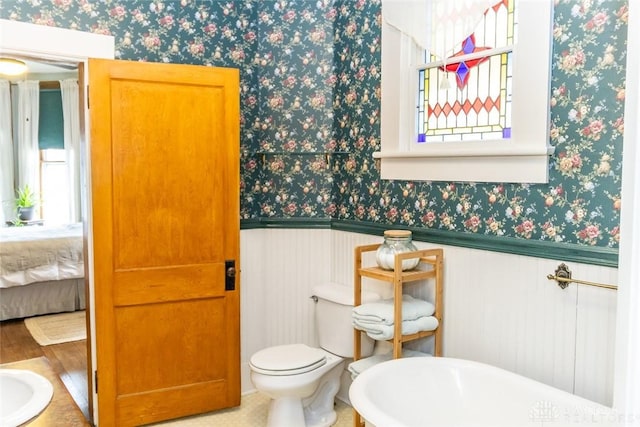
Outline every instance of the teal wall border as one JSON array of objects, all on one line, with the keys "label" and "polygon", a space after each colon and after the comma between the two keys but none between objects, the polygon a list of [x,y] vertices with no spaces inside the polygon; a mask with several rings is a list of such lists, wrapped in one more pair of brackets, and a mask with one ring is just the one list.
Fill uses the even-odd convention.
[{"label": "teal wall border", "polygon": [[332,228],[332,220],[329,218],[258,218],[254,219],[241,219],[241,229],[271,228],[290,229],[294,229],[298,228],[303,229],[328,229]]},{"label": "teal wall border", "polygon": [[420,228],[402,227],[356,221],[340,220],[324,218],[261,218],[241,220],[241,229],[277,228],[282,229],[329,229],[373,235],[382,237],[384,230],[391,228],[411,229],[413,236],[413,240],[417,241],[506,253],[567,262],[574,262],[609,267],[618,268],[618,250],[613,248],[592,247],[565,243],[561,244],[551,242],[481,235],[470,233],[450,232]]}]

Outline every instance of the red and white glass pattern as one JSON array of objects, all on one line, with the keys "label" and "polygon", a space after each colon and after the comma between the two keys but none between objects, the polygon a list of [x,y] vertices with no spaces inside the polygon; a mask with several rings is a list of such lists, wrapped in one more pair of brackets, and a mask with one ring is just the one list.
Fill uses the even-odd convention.
[{"label": "red and white glass pattern", "polygon": [[429,62],[419,70],[419,102],[417,110],[418,136],[417,143],[506,139],[511,137],[511,80],[512,76],[511,59],[515,36],[515,9],[513,1],[502,0],[487,10],[483,19],[473,33],[461,43],[460,50],[443,61],[437,61],[435,57],[425,51],[425,57]]}]

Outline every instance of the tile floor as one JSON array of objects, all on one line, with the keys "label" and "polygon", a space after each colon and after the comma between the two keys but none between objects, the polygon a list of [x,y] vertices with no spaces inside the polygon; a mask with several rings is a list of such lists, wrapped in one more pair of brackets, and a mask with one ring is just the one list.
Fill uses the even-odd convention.
[{"label": "tile floor", "polygon": [[[269,398],[260,393],[253,393],[242,396],[240,407],[217,411],[213,413],[190,417],[174,421],[170,421],[156,424],[153,426],[172,427],[209,427],[213,426],[236,427],[253,427],[266,426]],[[351,407],[339,400],[336,400],[336,411],[338,415],[338,419],[334,427],[353,427],[353,411]]]}]

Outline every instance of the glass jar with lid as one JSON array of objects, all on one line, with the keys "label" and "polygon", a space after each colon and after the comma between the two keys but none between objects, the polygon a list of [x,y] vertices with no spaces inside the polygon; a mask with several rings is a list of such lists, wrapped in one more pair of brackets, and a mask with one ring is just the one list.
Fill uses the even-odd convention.
[{"label": "glass jar with lid", "polygon": [[[411,231],[407,230],[388,230],[384,232],[384,241],[379,247],[376,252],[376,261],[379,267],[386,270],[394,270],[395,256],[396,254],[405,252],[416,251],[417,247],[413,244]],[[403,259],[402,266],[402,271],[410,270],[416,267],[419,262],[419,258]]]}]

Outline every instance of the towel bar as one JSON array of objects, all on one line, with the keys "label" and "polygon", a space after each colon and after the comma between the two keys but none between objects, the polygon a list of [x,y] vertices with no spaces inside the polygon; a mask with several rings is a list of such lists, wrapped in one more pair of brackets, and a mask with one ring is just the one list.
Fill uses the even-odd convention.
[{"label": "towel bar", "polygon": [[572,282],[579,284],[609,289],[616,290],[618,288],[616,285],[606,284],[582,280],[574,279],[571,278],[571,272],[566,264],[562,263],[556,268],[555,275],[550,274],[546,275],[548,280],[554,280],[557,282],[558,286],[564,289]]}]

